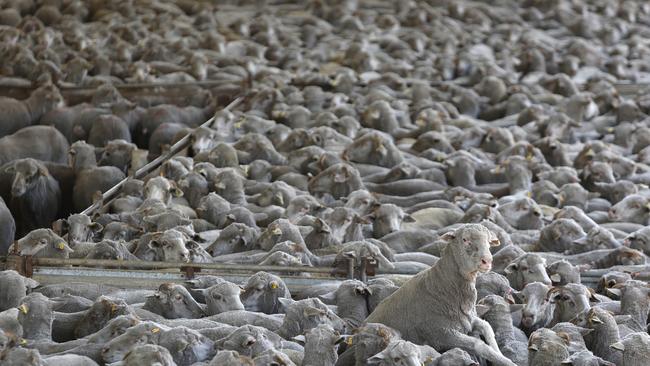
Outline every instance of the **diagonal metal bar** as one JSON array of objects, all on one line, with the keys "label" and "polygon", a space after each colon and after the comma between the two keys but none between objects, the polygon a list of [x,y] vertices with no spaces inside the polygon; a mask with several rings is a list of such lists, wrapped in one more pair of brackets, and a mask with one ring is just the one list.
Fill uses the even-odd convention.
[{"label": "diagonal metal bar", "polygon": [[[107,203],[117,195],[123,186],[129,179],[136,178],[140,178],[150,173],[162,165],[166,161],[170,159],[187,147],[188,147],[195,129],[190,133],[186,135],[174,144],[168,151],[142,167],[139,169],[132,175],[124,179],[102,194],[101,199],[94,203],[83,211],[80,213],[89,215],[103,206],[105,201]],[[242,103],[246,96],[240,96],[221,110],[223,111],[227,111],[237,107]],[[215,117],[212,117],[198,127],[208,127],[213,121]]]}]

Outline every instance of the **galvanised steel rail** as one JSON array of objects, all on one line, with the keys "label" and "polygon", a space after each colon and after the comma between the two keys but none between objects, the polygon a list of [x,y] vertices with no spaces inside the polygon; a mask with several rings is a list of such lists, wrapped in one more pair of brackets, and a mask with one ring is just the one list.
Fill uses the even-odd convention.
[{"label": "galvanised steel rail", "polygon": [[[204,275],[215,275],[236,283],[243,283],[251,275],[259,271],[271,272],[280,275],[292,291],[299,291],[314,286],[325,284],[337,284],[347,278],[352,278],[350,273],[344,274],[335,272],[334,268],[320,267],[266,266],[243,264],[161,262],[78,259],[36,258],[29,256],[11,255],[6,258],[5,269],[12,269],[26,276],[31,277],[43,284],[60,284],[70,282],[84,282],[131,288],[154,288],[165,282],[181,282]],[[595,288],[601,276],[613,270],[628,272],[637,280],[650,281],[650,265],[635,265],[631,266],[616,266],[611,268],[587,270],[581,273],[581,282],[588,287]],[[385,272],[368,278],[389,277],[401,284],[414,275],[396,272]]]},{"label": "galvanised steel rail", "polygon": [[[134,172],[133,174],[127,177],[105,192],[102,195],[101,199],[97,201],[80,213],[88,215],[108,204],[119,192],[125,183],[130,179],[143,177],[149,174],[159,167],[165,162],[189,146],[192,136],[196,130],[195,128],[192,132],[186,135],[170,147],[168,151]],[[228,111],[240,105],[246,97],[244,96],[240,96],[221,110],[223,111]],[[214,121],[214,117],[212,117],[198,127],[207,127]]]}]

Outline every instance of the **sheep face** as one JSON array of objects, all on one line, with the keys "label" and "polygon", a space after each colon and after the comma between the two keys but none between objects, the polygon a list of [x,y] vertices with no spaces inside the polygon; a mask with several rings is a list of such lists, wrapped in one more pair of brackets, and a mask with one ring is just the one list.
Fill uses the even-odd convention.
[{"label": "sheep face", "polygon": [[488,272],[492,267],[492,256],[490,252],[490,245],[500,245],[498,238],[493,233],[483,226],[479,224],[468,224],[457,230],[452,234],[445,234],[446,239],[453,239],[453,243],[451,243],[454,259],[461,275],[469,279],[474,279],[479,272]]}]

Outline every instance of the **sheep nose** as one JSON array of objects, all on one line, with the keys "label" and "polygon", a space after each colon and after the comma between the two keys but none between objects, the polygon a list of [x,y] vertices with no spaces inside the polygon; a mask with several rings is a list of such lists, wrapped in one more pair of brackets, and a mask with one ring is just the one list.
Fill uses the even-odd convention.
[{"label": "sheep nose", "polygon": [[491,265],[492,263],[492,259],[485,258],[481,258],[481,264],[484,265]]}]

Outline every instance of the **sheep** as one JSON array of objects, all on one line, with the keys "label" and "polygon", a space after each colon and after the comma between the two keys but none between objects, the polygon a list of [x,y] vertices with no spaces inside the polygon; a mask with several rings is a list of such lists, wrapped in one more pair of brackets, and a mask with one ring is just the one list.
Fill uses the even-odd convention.
[{"label": "sheep", "polygon": [[[495,235],[481,224],[467,224],[452,232],[447,233],[442,237],[449,241],[440,259],[434,266],[412,278],[393,294],[384,300],[366,320],[367,322],[382,323],[398,330],[405,340],[418,344],[428,344],[440,352],[457,347],[468,351],[499,365],[516,365],[501,353],[497,344],[494,333],[489,324],[477,316],[475,306],[477,294],[475,286],[476,278],[479,272],[486,272],[491,269],[492,257],[490,253],[490,246],[500,244]],[[486,339],[487,344],[468,335],[472,331],[476,331]]]},{"label": "sheep", "polygon": [[305,336],[301,335],[293,338],[305,343],[305,357],[302,364],[317,366],[334,366],[338,358],[337,350],[340,343],[345,341],[346,337],[341,335],[330,326],[326,324],[321,324],[306,332]]},{"label": "sheep", "polygon": [[650,336],[644,332],[639,332],[637,333],[632,333],[619,342],[614,343],[610,347],[621,352],[622,352],[622,361],[620,365],[624,366],[631,365],[647,365],[650,361]]}]

